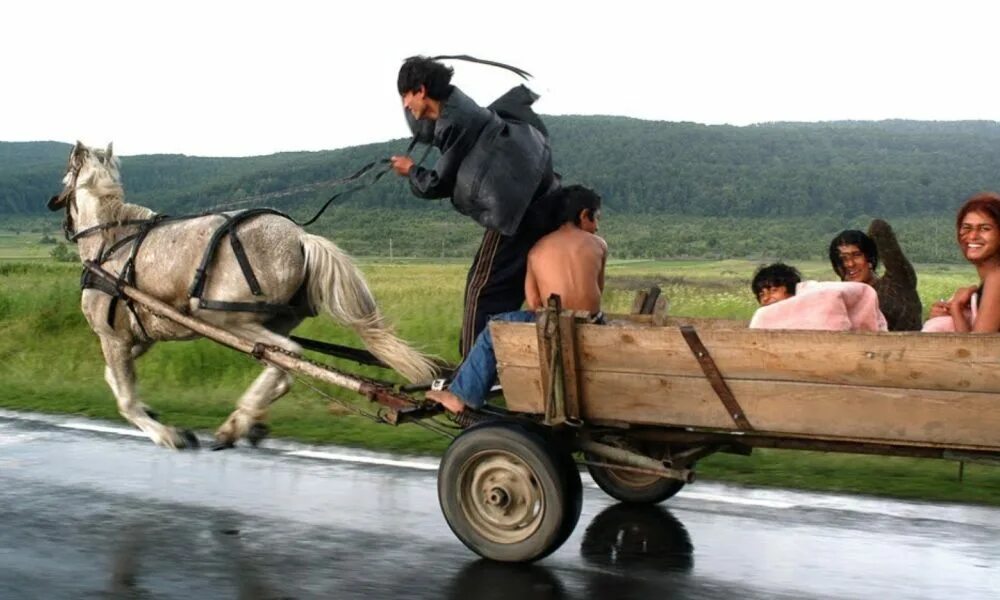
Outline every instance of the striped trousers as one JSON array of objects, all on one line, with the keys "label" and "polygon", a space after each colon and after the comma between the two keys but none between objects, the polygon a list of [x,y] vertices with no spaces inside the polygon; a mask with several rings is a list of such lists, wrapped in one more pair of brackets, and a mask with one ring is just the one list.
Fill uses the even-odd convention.
[{"label": "striped trousers", "polygon": [[466,356],[479,334],[484,328],[492,315],[519,310],[525,300],[524,285],[527,267],[527,255],[531,248],[547,231],[525,225],[512,236],[504,236],[493,230],[486,230],[467,277],[464,299],[463,319],[459,347],[462,357]]}]

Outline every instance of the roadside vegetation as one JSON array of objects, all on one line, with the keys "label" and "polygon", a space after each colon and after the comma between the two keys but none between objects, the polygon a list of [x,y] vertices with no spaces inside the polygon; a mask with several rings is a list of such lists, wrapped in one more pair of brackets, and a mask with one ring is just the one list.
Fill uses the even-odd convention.
[{"label": "roadside vegetation", "polygon": [[[7,232],[0,237],[0,404],[8,409],[77,414],[120,422],[113,396],[103,380],[103,361],[98,343],[79,310],[79,265],[57,262],[50,256],[53,245]],[[742,483],[1000,505],[1000,468],[966,464],[963,481],[959,482],[957,462],[763,450],[750,457],[717,454],[699,464],[699,477]],[[139,396],[160,412],[163,421],[210,432],[219,425],[260,369],[252,359],[204,340],[194,342],[159,344],[138,362]],[[405,260],[360,260],[384,312],[392,318],[403,337],[451,361],[457,360],[457,334],[467,259]],[[745,260],[699,261],[618,260],[609,264],[605,307],[611,312],[627,312],[635,290],[658,284],[669,299],[671,314],[747,319],[756,307],[747,285],[757,262]],[[411,424],[396,428],[376,423],[324,398],[301,383],[272,408],[272,435],[309,442],[342,444],[398,452],[436,454],[445,449],[447,439]],[[920,265],[918,271],[924,305],[975,279],[974,271],[963,265]],[[354,336],[322,318],[309,320],[296,333],[337,343],[359,345]],[[376,407],[345,391],[319,384],[324,393],[350,405],[375,413]],[[796,262],[808,278],[830,279],[830,266],[820,261]],[[343,368],[363,375],[384,376],[384,371],[341,362]]]}]

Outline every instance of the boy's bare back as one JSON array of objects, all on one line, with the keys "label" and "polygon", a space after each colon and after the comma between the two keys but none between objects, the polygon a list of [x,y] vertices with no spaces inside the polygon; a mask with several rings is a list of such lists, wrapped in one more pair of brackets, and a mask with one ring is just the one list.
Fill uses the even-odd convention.
[{"label": "boy's bare back", "polygon": [[585,310],[594,313],[600,312],[601,296],[604,285],[604,272],[607,255],[607,244],[603,239],[570,223],[566,224],[539,240],[529,252],[525,290],[527,304],[530,309],[540,309],[551,294],[559,294],[564,309]]}]

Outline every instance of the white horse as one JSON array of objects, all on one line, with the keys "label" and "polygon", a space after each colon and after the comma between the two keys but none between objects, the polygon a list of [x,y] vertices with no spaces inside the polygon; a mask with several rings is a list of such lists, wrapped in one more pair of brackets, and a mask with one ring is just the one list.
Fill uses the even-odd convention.
[{"label": "white horse", "polygon": [[[179,310],[251,340],[298,352],[301,348],[285,336],[308,315],[315,315],[321,308],[340,323],[354,329],[373,354],[413,383],[432,380],[435,369],[432,361],[397,337],[380,313],[365,280],[350,258],[329,240],[308,233],[287,218],[274,214],[255,215],[238,226],[238,240],[264,295],[253,295],[230,242],[221,244],[208,266],[203,298],[211,301],[297,306],[297,312],[271,313],[208,310],[199,306],[198,298],[189,296],[189,287],[214,232],[226,221],[224,216],[212,215],[180,220],[166,220],[150,230],[134,256],[134,285]],[[134,361],[157,341],[193,339],[196,333],[137,305],[131,310],[121,301],[112,309],[112,294],[89,287],[82,292],[81,309],[97,335],[106,361],[105,378],[116,398],[120,414],[161,446],[179,448],[198,444],[192,434],[158,423],[154,413],[136,397]],[[135,222],[154,218],[153,210],[125,202],[116,158],[110,144],[106,150],[91,149],[78,142],[71,152],[62,192],[48,203],[51,210],[67,210],[67,231],[76,234],[80,260],[97,260],[118,242],[141,229]],[[237,408],[215,432],[217,442],[225,447],[248,435],[251,427],[265,420],[269,405],[288,391],[292,376],[269,365],[237,402]],[[117,274],[126,265],[135,241],[122,244],[103,261],[104,269]]]}]

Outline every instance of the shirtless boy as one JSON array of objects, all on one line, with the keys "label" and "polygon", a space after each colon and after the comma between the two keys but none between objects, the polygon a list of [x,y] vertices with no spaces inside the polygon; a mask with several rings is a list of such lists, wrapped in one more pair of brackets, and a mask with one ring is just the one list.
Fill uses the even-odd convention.
[{"label": "shirtless boy", "polygon": [[[596,235],[600,213],[601,198],[594,191],[579,185],[564,187],[554,194],[553,199],[563,206],[563,223],[557,230],[543,237],[533,246],[528,255],[525,295],[529,310],[504,313],[494,316],[493,320],[521,322],[533,322],[536,316],[535,310],[543,308],[545,300],[552,294],[559,294],[564,309],[588,311],[599,318],[607,251],[606,241]],[[447,390],[427,392],[426,398],[442,404],[449,412],[460,413],[465,407],[480,408],[496,379],[497,369],[491,332],[488,326],[479,336]]]}]

